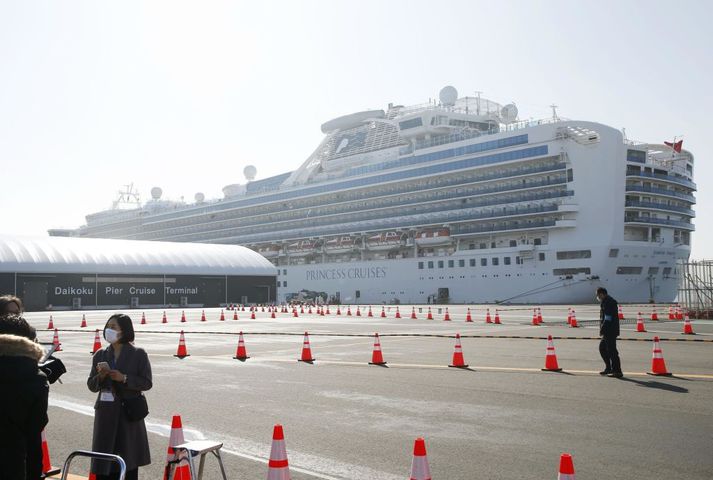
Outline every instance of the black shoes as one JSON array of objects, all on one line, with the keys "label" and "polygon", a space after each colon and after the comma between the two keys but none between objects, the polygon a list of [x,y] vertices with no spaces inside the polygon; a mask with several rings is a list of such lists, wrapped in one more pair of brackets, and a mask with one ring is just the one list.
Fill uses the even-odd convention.
[{"label": "black shoes", "polygon": [[604,376],[612,374],[612,371],[608,369],[606,369],[598,373],[603,376]]},{"label": "black shoes", "polygon": [[618,372],[613,372],[608,374],[609,377],[617,378],[621,378],[623,377],[623,373],[620,371]]}]

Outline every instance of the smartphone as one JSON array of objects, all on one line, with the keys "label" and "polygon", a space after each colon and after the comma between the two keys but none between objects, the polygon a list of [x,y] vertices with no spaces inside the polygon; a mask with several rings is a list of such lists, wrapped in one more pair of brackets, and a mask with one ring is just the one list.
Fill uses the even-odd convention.
[{"label": "smartphone", "polygon": [[98,361],[97,366],[100,370],[110,370],[110,367],[108,363],[106,362],[99,362]]},{"label": "smartphone", "polygon": [[45,352],[45,353],[39,362],[41,364],[46,362],[51,355],[55,352],[57,348],[57,344],[50,344]]}]

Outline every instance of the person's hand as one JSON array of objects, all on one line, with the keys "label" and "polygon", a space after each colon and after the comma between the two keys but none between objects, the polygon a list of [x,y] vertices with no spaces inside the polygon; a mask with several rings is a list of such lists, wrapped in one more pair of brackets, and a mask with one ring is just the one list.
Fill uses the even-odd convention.
[{"label": "person's hand", "polygon": [[101,380],[105,379],[107,375],[108,375],[110,371],[106,366],[102,365],[97,365],[96,369],[98,373]]},{"label": "person's hand", "polygon": [[110,370],[108,373],[110,377],[113,381],[116,381],[122,383],[124,382],[125,375],[121,372],[118,370]]}]

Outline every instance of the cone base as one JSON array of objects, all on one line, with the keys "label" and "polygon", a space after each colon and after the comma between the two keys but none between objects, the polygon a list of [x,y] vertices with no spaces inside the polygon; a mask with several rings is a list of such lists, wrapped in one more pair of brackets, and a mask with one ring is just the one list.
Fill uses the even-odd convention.
[{"label": "cone base", "polygon": [[387,362],[368,362],[369,365],[372,365],[383,366],[387,364]]},{"label": "cone base", "polygon": [[681,332],[682,335],[696,335],[696,333],[694,332]]},{"label": "cone base", "polygon": [[311,359],[299,359],[296,361],[300,362],[312,364],[316,359],[317,358],[313,358]]},{"label": "cone base", "polygon": [[62,469],[58,467],[51,467],[47,472],[43,473],[42,478],[45,478],[53,476],[58,475],[62,472]]},{"label": "cone base", "polygon": [[649,372],[646,372],[647,375],[656,376],[670,376],[674,375],[670,372],[660,373]]},{"label": "cone base", "polygon": [[542,368],[541,371],[558,372],[562,372],[563,370],[562,368],[550,369],[546,368]]},{"label": "cone base", "polygon": [[180,355],[176,355],[178,354],[172,356],[179,358],[180,359],[182,359],[186,357],[190,356],[190,354]]},{"label": "cone base", "polygon": [[248,356],[235,356],[232,358],[240,361],[244,361],[252,357]]},{"label": "cone base", "polygon": [[461,368],[466,369],[464,368],[469,368],[469,365],[467,364],[463,365],[448,365],[449,368]]}]

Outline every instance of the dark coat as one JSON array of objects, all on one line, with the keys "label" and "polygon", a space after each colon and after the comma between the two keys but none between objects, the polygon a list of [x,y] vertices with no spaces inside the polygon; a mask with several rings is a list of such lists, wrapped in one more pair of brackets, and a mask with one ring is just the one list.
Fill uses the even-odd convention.
[{"label": "dark coat", "polygon": [[620,334],[620,324],[618,314],[618,302],[612,297],[608,295],[602,300],[600,307],[600,335],[604,336],[617,338]]},{"label": "dark coat", "polygon": [[[116,454],[122,457],[129,471],[151,463],[150,452],[147,433],[144,420],[129,421],[121,406],[121,398],[129,398],[136,397],[152,387],[152,374],[149,359],[145,351],[130,344],[124,344],[118,359],[114,364],[114,351],[112,346],[96,352],[93,358],[92,366],[87,383],[90,391],[99,393],[96,401],[92,447],[93,451]],[[127,384],[112,381],[108,376],[101,382],[96,367],[102,360],[128,376]],[[118,469],[117,465],[104,461],[93,461],[92,468],[93,473],[105,475]],[[114,402],[100,401],[102,389],[112,390],[114,397]]]},{"label": "dark coat", "polygon": [[[38,480],[42,472],[40,434],[48,421],[47,413],[49,389],[46,376],[38,370],[38,360],[43,356],[43,350],[39,345],[23,337],[12,335],[0,335],[0,478],[4,480]],[[25,463],[28,456],[40,460],[40,464],[36,462]],[[28,451],[31,449],[40,451]]]}]

